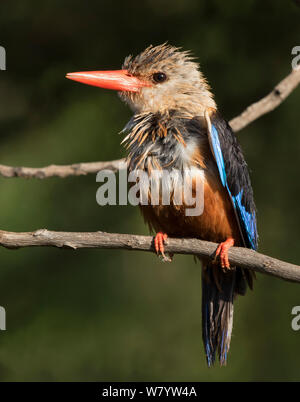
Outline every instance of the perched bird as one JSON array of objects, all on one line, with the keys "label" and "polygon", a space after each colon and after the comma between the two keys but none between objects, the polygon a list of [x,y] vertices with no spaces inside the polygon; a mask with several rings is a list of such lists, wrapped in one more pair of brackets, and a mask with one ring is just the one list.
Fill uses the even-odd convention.
[{"label": "perched bird", "polygon": [[[200,179],[204,187],[204,208],[202,214],[197,216],[189,216],[185,213],[186,205],[177,205],[171,197],[170,205],[140,205],[141,211],[150,228],[157,232],[154,241],[156,252],[164,255],[164,243],[168,236],[189,238],[193,237],[219,243],[214,261],[203,261],[202,276],[202,334],[208,366],[213,365],[217,354],[221,365],[226,365],[232,331],[233,319],[233,302],[236,295],[245,295],[247,284],[252,290],[253,282],[253,273],[240,267],[229,267],[228,250],[232,245],[257,249],[256,209],[248,169],[240,146],[230,126],[220,115],[207,82],[190,53],[166,44],[158,46],[150,46],[136,57],[129,56],[125,60],[121,71],[95,71],[72,73],[67,74],[67,78],[87,84],[119,91],[121,98],[130,105],[135,113],[125,128],[129,171],[141,169],[149,173],[154,169],[171,171],[175,170],[183,172],[187,169],[192,169],[193,175],[192,180]],[[181,184],[174,181],[172,191],[182,191]]]}]

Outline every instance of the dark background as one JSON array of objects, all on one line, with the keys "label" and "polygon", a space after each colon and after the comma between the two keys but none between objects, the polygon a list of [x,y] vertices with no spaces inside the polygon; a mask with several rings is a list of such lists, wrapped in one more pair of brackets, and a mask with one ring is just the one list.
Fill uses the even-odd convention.
[{"label": "dark background", "polygon": [[[201,338],[201,268],[191,257],[176,256],[173,264],[163,264],[152,254],[121,251],[89,250],[72,251],[47,248],[12,250],[0,249],[0,303],[7,311],[7,330],[0,332],[0,380],[28,380],[79,380],[152,381],[203,380],[300,380],[300,333],[291,329],[292,307],[300,304],[299,285],[258,274],[255,290],[236,300],[234,328],[228,367],[210,369],[206,367]],[[91,1],[27,1],[1,2],[1,44],[7,50],[7,71],[0,71],[0,160],[2,164],[37,167],[53,163],[60,164],[117,159],[125,155],[118,134],[132,114],[114,92],[86,86],[66,80],[65,72],[99,69],[119,69],[126,55],[138,53],[150,44],[159,44],[165,41],[192,51],[199,59],[202,69],[212,86],[220,110],[227,119],[234,117],[250,104],[269,92],[291,69],[291,49],[300,43],[300,9],[294,2],[285,0],[239,0]],[[294,263],[300,263],[299,239],[299,113],[300,91],[299,87],[279,108],[249,126],[238,134],[251,170],[257,205],[261,252]],[[148,234],[137,207],[98,207],[95,196],[98,185],[93,174],[85,177],[55,178],[44,180],[0,179],[1,230],[29,231],[41,228],[70,231],[102,231]]]}]

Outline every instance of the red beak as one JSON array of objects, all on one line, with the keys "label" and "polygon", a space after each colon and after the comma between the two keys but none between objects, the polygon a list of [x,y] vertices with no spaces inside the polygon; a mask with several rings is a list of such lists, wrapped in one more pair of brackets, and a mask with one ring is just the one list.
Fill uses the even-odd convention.
[{"label": "red beak", "polygon": [[119,91],[125,91],[138,92],[141,87],[151,86],[150,83],[140,80],[140,79],[129,74],[127,70],[116,70],[114,71],[92,71],[82,72],[68,73],[65,77],[85,84],[86,84]]}]

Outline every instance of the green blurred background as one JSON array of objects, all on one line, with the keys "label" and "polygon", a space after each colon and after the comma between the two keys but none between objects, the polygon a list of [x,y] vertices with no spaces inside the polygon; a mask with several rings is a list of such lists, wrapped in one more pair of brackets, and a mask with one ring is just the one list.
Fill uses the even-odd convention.
[{"label": "green blurred background", "polygon": [[[66,380],[159,381],[300,380],[300,333],[291,329],[291,308],[300,304],[300,286],[259,274],[254,290],[235,302],[235,322],[228,367],[207,369],[201,339],[201,268],[191,257],[176,256],[173,264],[163,264],[152,254],[121,251],[89,250],[72,251],[47,248],[15,250],[0,249],[0,305],[7,309],[7,331],[0,331],[0,380],[41,381]],[[288,0],[224,0],[62,1],[18,1],[2,2],[0,15],[1,41],[7,52],[7,71],[0,71],[0,160],[2,164],[37,167],[53,163],[60,164],[117,159],[125,155],[118,134],[132,114],[114,92],[86,86],[66,80],[65,73],[72,71],[120,68],[125,55],[138,53],[150,44],[170,43],[194,51],[213,89],[219,109],[227,119],[234,117],[251,103],[268,93],[291,69],[291,49],[300,43],[300,8]],[[251,170],[257,205],[261,252],[294,263],[300,260],[299,235],[299,152],[300,148],[299,123],[300,87],[278,109],[255,122],[238,134]],[[93,174],[85,177],[39,180],[1,179],[1,230],[29,231],[41,228],[70,231],[104,231],[143,234],[148,233],[137,208],[112,206],[98,207],[95,196],[98,185]]]}]

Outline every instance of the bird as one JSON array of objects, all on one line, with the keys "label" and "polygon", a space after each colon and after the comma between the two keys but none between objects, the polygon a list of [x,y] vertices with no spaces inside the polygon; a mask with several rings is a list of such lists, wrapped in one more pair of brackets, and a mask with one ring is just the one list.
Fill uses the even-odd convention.
[{"label": "bird", "polygon": [[[246,162],[240,145],[228,122],[224,119],[218,109],[210,86],[200,69],[200,65],[190,51],[186,51],[166,43],[155,46],[151,45],[135,57],[131,55],[125,58],[121,70],[101,71],[87,71],[68,73],[65,77],[82,83],[118,91],[119,95],[132,109],[133,115],[123,130],[126,135],[123,141],[127,150],[127,162],[130,173],[140,169],[148,174],[153,170],[172,172],[184,172],[189,169],[192,173],[192,187],[198,179],[203,185],[204,208],[199,216],[187,216],[186,212],[187,204],[177,205],[171,196],[170,205],[163,205],[160,198],[158,205],[140,205],[141,212],[151,231],[157,232],[154,238],[154,246],[157,253],[167,259],[165,248],[169,237],[182,238],[195,238],[218,243],[214,258],[202,261],[202,335],[206,360],[209,367],[213,366],[218,358],[221,367],[227,364],[233,325],[234,299],[239,295],[244,295],[249,287],[252,291],[255,277],[253,271],[237,266],[231,266],[229,262],[228,251],[232,245],[256,250],[258,246],[258,239],[256,218],[257,214],[248,166]],[[171,189],[172,194],[183,191],[182,183],[174,180]]]}]

